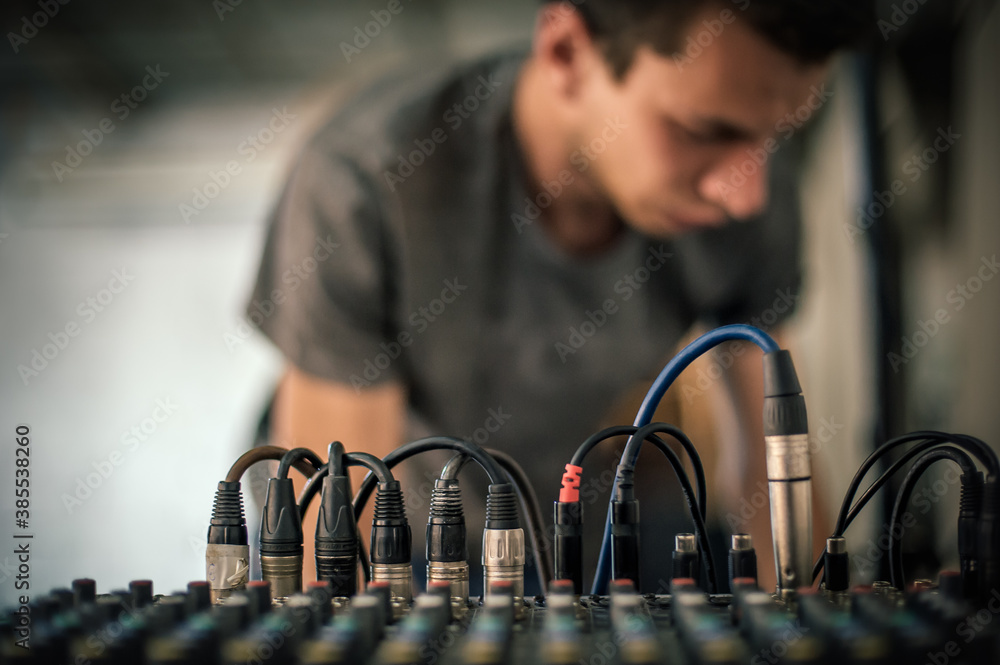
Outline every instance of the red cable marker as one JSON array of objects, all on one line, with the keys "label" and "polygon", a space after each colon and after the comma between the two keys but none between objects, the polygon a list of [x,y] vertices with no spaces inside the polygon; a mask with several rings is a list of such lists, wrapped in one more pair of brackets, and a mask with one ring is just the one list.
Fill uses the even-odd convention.
[{"label": "red cable marker", "polygon": [[562,485],[559,496],[559,501],[565,503],[573,503],[579,501],[579,488],[581,479],[582,467],[571,464],[565,464],[566,470],[562,478]]}]

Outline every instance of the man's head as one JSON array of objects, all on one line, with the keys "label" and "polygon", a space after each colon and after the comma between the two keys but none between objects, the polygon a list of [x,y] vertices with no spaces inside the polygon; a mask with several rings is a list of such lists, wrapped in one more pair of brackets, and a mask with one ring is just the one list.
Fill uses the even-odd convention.
[{"label": "man's head", "polygon": [[[864,0],[569,0],[561,4],[570,6],[578,12],[591,35],[600,46],[615,75],[621,78],[629,66],[639,45],[647,45],[660,55],[681,57],[690,46],[695,53],[698,47],[708,43],[708,38],[699,34],[689,43],[686,32],[696,14],[711,8],[724,30],[721,14],[728,9],[734,20],[738,19],[775,47],[805,64],[823,63],[838,49],[858,43],[874,23]],[[720,26],[709,20],[696,27],[708,29],[710,37],[718,36]],[[547,4],[560,4],[550,0]]]},{"label": "man's head", "polygon": [[767,179],[766,157],[780,149],[779,139],[797,130],[830,96],[823,84],[830,55],[865,32],[864,11],[829,0],[576,0],[545,3],[537,28],[533,60],[554,96],[553,113],[564,130],[558,150],[570,157],[584,194],[609,202],[622,217],[639,230],[658,237],[724,223],[729,218],[747,218],[762,211],[766,205]]}]

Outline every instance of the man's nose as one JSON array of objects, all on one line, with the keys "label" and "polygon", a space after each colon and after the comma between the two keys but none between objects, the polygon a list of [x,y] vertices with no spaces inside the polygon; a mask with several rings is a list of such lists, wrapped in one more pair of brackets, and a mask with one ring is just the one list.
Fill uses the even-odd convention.
[{"label": "man's nose", "polygon": [[[735,219],[743,219],[752,217],[764,211],[768,201],[768,153],[762,149],[754,150],[760,146],[756,146],[749,151],[740,149],[727,159],[722,160],[703,175],[698,184],[699,193],[702,198],[723,208],[729,216]],[[759,153],[764,156],[760,159],[754,159],[753,154]]]}]

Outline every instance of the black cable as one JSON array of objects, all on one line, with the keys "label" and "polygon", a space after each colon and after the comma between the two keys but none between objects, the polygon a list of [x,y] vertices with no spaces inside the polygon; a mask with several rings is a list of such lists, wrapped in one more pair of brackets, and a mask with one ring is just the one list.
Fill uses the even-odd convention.
[{"label": "black cable", "polygon": [[[655,423],[664,428],[656,431],[669,434],[681,444],[691,462],[695,475],[698,491],[698,505],[703,519],[707,519],[707,507],[706,503],[707,491],[707,485],[704,469],[699,455],[695,447],[685,433],[675,426],[664,423]],[[575,466],[581,466],[585,457],[597,445],[607,439],[617,436],[634,435],[639,428],[633,425],[621,425],[606,428],[592,435],[579,446],[572,458],[570,463]]]},{"label": "black cable", "polygon": [[394,481],[394,477],[389,468],[381,459],[374,455],[364,452],[350,452],[345,455],[346,466],[363,466],[369,469],[370,473],[374,473],[379,483],[388,483]]},{"label": "black cable", "polygon": [[914,458],[929,449],[947,444],[935,441],[924,441],[909,450],[892,464],[865,492],[855,503],[849,512],[845,521],[844,532],[836,533],[832,535],[842,537],[850,525],[861,511],[880,489],[888,482],[890,478]]},{"label": "black cable", "polygon": [[582,466],[585,457],[590,453],[592,449],[605,440],[617,436],[621,436],[633,434],[637,428],[636,426],[621,426],[612,426],[595,433],[586,439],[578,448],[571,459],[571,464],[575,466]]},{"label": "black cable", "polygon": [[890,569],[890,580],[897,589],[904,590],[905,580],[902,563],[901,530],[896,530],[896,525],[900,523],[901,512],[908,504],[917,481],[926,470],[937,461],[950,460],[962,469],[963,475],[976,473],[976,468],[968,454],[960,448],[953,446],[932,449],[919,458],[909,470],[903,480],[894,504],[889,525],[889,544],[888,553]]},{"label": "black cable", "polygon": [[456,453],[444,466],[439,476],[441,480],[453,480],[457,479],[458,475],[465,466],[469,460],[469,456],[463,453]]},{"label": "black cable", "polygon": [[280,479],[287,479],[289,470],[298,460],[303,459],[311,463],[316,470],[320,470],[324,465],[320,457],[310,449],[301,447],[297,448],[293,448],[283,455],[280,461],[276,477]]},{"label": "black cable", "polygon": [[970,450],[962,445],[963,449],[977,457],[990,474],[996,475],[1000,474],[1000,459],[993,448],[980,439],[971,435],[959,434],[945,435],[954,438],[956,444],[965,443],[976,450]]},{"label": "black cable", "polygon": [[[847,529],[862,510],[885,484],[899,471],[916,456],[931,448],[945,444],[933,440],[929,441],[925,440],[912,448],[897,460],[877,479],[869,487],[851,508],[844,521],[843,530],[834,530],[833,537],[843,537]],[[824,547],[814,565],[812,579],[814,583],[824,568],[826,548]]]},{"label": "black cable", "polygon": [[[868,457],[856,473],[844,497],[833,535],[842,537],[854,519],[883,485],[911,459],[921,452],[933,447],[952,443],[974,454],[984,466],[991,469],[997,460],[996,455],[989,446],[979,439],[966,435],[952,434],[936,431],[917,431],[887,441]],[[908,451],[874,482],[859,500],[851,506],[855,495],[864,477],[882,456],[894,448],[915,441],[921,441],[918,445]],[[818,577],[823,568],[825,548],[813,566],[813,581]]]},{"label": "black cable", "polygon": [[[227,474],[225,482],[240,482],[243,475],[248,468],[261,461],[279,461],[289,450],[276,446],[265,445],[255,447],[240,456],[232,466]],[[308,478],[314,471],[314,466],[303,460],[299,460],[293,465]]]},{"label": "black cable", "polygon": [[[490,482],[494,484],[502,484],[506,482],[506,477],[502,469],[493,458],[488,455],[480,446],[458,438],[442,436],[434,436],[407,443],[386,455],[382,460],[390,470],[400,463],[416,455],[433,450],[439,450],[443,449],[466,453],[484,469],[489,477]],[[375,486],[376,479],[370,472],[364,480],[355,497],[354,504],[354,509],[356,517],[361,514]]]},{"label": "black cable", "polygon": [[540,544],[540,536],[542,527],[545,523],[537,495],[531,483],[523,469],[514,458],[505,452],[494,449],[485,449],[508,474],[522,505],[522,511],[528,523],[529,536],[535,554],[536,568],[539,578],[541,593],[546,594],[553,576],[551,560],[542,551]]},{"label": "black cable", "polygon": [[836,528],[838,533],[843,533],[849,507],[864,477],[880,458],[894,448],[906,443],[923,439],[932,440],[938,443],[953,443],[963,448],[968,448],[993,475],[1000,473],[1000,464],[995,453],[990,447],[980,440],[966,435],[954,435],[937,431],[917,431],[892,439],[881,446],[868,457],[859,469],[851,483],[845,496],[841,509]]},{"label": "black cable", "polygon": [[892,449],[903,444],[921,439],[936,438],[925,436],[921,433],[911,433],[891,440],[885,443],[868,456],[859,468],[852,480],[844,497],[835,527],[834,534],[843,534],[848,513],[858,489],[868,471],[887,453]]},{"label": "black cable", "polygon": [[[343,456],[345,467],[357,467],[362,466],[369,469],[369,477],[373,472],[379,483],[392,482],[394,478],[389,468],[377,457],[368,453],[360,452],[346,453]],[[308,481],[298,500],[300,518],[304,517],[305,513],[314,497],[318,494],[322,486],[322,481],[329,473],[329,465],[323,465]],[[340,475],[344,474],[342,469]]]},{"label": "black cable", "polygon": [[298,501],[300,519],[304,516],[307,509],[316,494],[318,494],[322,486],[322,480],[329,474],[329,467],[325,465],[315,473],[307,482],[299,496]]},{"label": "black cable", "polygon": [[[389,453],[382,461],[388,471],[401,462],[413,456],[430,450],[449,449],[466,453],[484,468],[492,483],[501,483],[505,481],[504,473],[494,460],[485,453],[481,447],[463,440],[451,437],[437,436],[410,442]],[[365,478],[354,499],[354,513],[358,520],[375,486],[376,476],[369,472]],[[366,553],[363,544],[359,538],[359,559],[362,563],[365,581],[370,581],[370,570]]]},{"label": "black cable", "polygon": [[705,555],[703,559],[710,593],[718,593],[719,585],[714,566],[714,560],[705,522],[705,518],[702,514],[694,497],[694,491],[681,461],[677,455],[666,442],[653,435],[660,432],[668,433],[676,437],[675,431],[679,432],[678,428],[665,423],[653,423],[637,429],[634,436],[642,440],[647,440],[654,444],[664,455],[672,467],[679,482],[693,522],[696,536]]}]

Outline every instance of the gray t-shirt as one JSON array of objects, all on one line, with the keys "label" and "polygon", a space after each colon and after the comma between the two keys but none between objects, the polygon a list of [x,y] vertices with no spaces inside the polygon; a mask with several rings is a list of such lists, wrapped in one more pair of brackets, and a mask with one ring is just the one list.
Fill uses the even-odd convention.
[{"label": "gray t-shirt", "polygon": [[[771,210],[766,217],[661,242],[628,231],[607,254],[591,259],[571,258],[550,242],[535,218],[546,197],[527,198],[520,154],[510,126],[511,93],[525,54],[512,52],[444,71],[426,71],[379,82],[344,106],[303,151],[274,213],[249,311],[261,311],[253,302],[275,304],[259,327],[296,366],[314,376],[363,388],[390,380],[402,382],[409,392],[410,436],[445,433],[508,451],[528,469],[547,517],[566,461],[625,390],[655,376],[696,319],[715,324],[751,321],[799,284],[797,201],[789,179],[775,179]],[[604,506],[589,508],[589,522],[599,523]],[[348,450],[364,448],[364,442],[345,441]],[[426,496],[428,482],[413,491]]]}]

